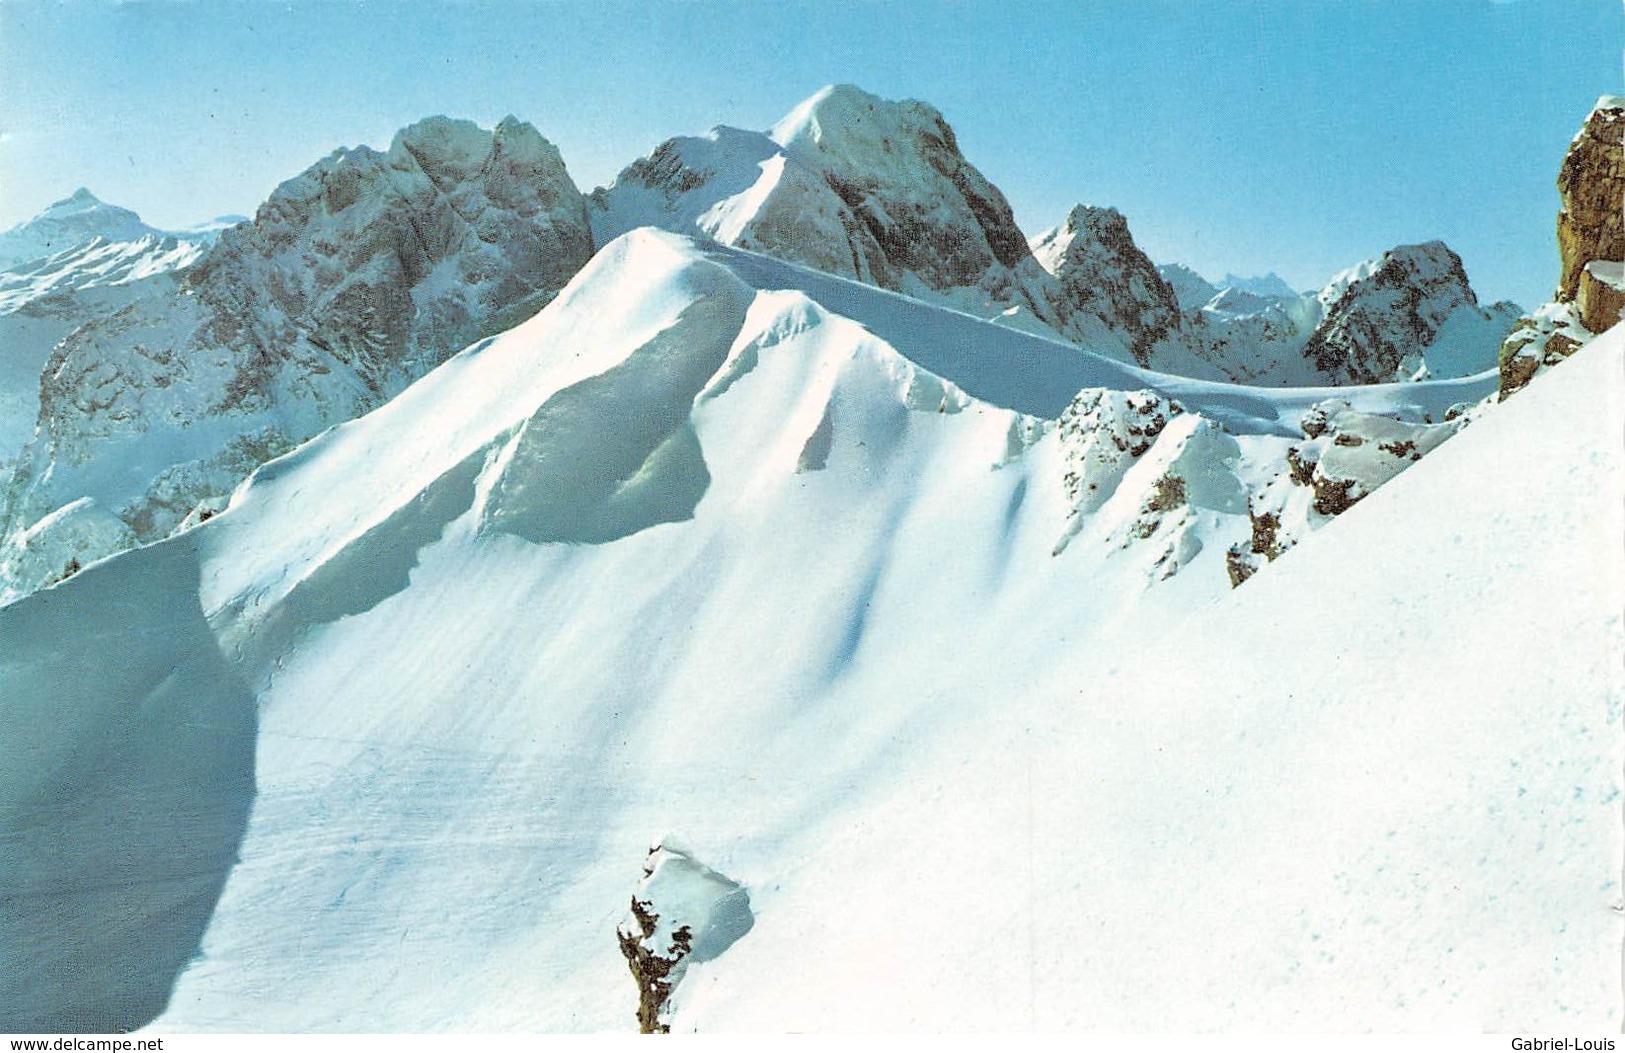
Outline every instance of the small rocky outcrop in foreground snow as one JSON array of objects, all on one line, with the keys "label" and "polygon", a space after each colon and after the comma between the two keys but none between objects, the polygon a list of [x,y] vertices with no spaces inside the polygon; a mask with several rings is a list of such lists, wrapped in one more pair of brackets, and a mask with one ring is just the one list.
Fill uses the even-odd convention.
[{"label": "small rocky outcrop in foreground snow", "polygon": [[643,875],[633,893],[628,914],[616,929],[620,947],[639,986],[638,1022],[642,1033],[669,1033],[669,999],[691,963],[713,960],[749,931],[755,922],[745,886],[697,861],[690,852],[667,839],[651,850],[643,867]]}]

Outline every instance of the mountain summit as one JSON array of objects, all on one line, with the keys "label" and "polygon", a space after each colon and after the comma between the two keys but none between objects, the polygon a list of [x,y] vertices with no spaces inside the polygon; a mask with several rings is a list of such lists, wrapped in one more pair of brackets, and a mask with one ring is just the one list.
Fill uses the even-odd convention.
[{"label": "mountain summit", "polygon": [[[400,131],[386,150],[340,149],[276,188],[251,221],[226,230],[179,284],[153,285],[115,313],[93,316],[55,346],[39,386],[39,415],[33,441],[20,458],[0,507],[0,589],[32,588],[60,573],[64,559],[84,561],[167,534],[189,515],[213,508],[253,468],[331,426],[374,408],[467,344],[515,325],[547,303],[593,253],[585,206],[556,149],[530,125],[508,117],[493,130],[434,116]],[[71,215],[96,214],[86,194]]]},{"label": "mountain summit", "polygon": [[52,204],[31,219],[0,234],[0,268],[5,270],[70,249],[76,248],[98,238],[106,242],[129,242],[147,238],[164,238],[166,233],[143,223],[138,214],[128,209],[105,203],[83,186],[71,195]]}]

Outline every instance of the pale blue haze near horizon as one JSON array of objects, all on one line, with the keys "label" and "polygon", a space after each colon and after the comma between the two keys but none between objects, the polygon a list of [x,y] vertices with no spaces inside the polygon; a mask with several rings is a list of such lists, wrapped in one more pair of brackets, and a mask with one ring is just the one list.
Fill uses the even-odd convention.
[{"label": "pale blue haze near horizon", "polygon": [[620,168],[671,135],[698,133],[716,124],[763,129],[824,83],[849,82],[888,98],[923,98],[944,111],[969,159],[1005,191],[1029,235],[1055,225],[1076,201],[1120,208],[1141,245],[1158,262],[1185,262],[1211,278],[1275,270],[1301,289],[1396,244],[1442,238],[1460,253],[1481,297],[1534,305],[1549,296],[1556,277],[1554,178],[1565,147],[1599,94],[1620,92],[1625,16],[1617,0],[1216,0],[1054,3],[657,0],[645,3],[47,3],[10,0],[0,4],[0,228],[20,222],[81,185],[163,227],[180,227],[224,213],[251,213],[276,184],[339,146],[386,146],[395,129],[434,112],[472,118],[487,127],[511,112],[557,143],[582,190],[610,182]]}]

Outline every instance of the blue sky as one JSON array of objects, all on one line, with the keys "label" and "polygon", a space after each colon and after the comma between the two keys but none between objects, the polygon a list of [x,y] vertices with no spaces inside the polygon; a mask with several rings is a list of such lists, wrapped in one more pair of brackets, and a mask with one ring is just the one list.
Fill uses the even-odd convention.
[{"label": "blue sky", "polygon": [[790,0],[480,3],[45,3],[4,0],[0,12],[0,228],[20,221],[81,184],[159,225],[180,226],[224,212],[251,212],[275,184],[339,145],[386,145],[395,128],[442,111],[489,125],[509,112],[534,123],[560,147],[578,183],[588,190],[670,135],[697,132],[719,123],[761,129],[826,82],[851,82],[889,98],[923,97],[945,112],[969,158],[1006,192],[1029,234],[1053,225],[1075,201],[1118,206],[1153,259],[1186,262],[1211,276],[1276,270],[1301,287],[1395,244],[1442,237],[1461,254],[1481,296],[1539,303],[1556,282],[1554,174],[1569,140],[1598,94],[1620,91],[1625,18],[1618,0],[1185,0],[1175,3]]}]

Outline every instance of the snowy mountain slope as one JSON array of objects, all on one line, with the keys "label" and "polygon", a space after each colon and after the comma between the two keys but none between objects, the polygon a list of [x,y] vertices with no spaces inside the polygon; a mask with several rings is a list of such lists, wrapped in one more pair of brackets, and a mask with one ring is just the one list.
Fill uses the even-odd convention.
[{"label": "snowy mountain slope", "polygon": [[[857,320],[920,366],[942,375],[976,399],[1043,419],[1057,419],[1077,392],[1089,387],[1157,391],[1236,432],[1292,437],[1301,434],[1300,419],[1309,409],[1337,392],[1327,389],[1268,391],[1157,374],[1081,351],[1072,346],[981,323],[972,318],[853,282],[715,244],[702,251],[758,290],[798,290],[834,313]],[[58,492],[92,498],[42,509],[37,520],[14,514],[15,530],[5,564],[15,595],[60,576],[70,563],[82,565],[149,534],[122,512],[114,520],[122,487],[156,469],[117,458],[84,456],[69,468],[59,461],[46,478]],[[179,522],[196,503],[195,491],[217,476],[223,481],[278,450],[276,442],[244,427],[237,415],[200,416],[182,407],[172,411],[185,423],[176,441],[192,446],[224,441],[226,463],[211,468],[163,471],[146,499],[161,515],[154,524],[161,528]],[[1345,393],[1356,408],[1412,421],[1441,420],[1450,406],[1483,398],[1495,381],[1487,376],[1427,385],[1375,387]],[[120,427],[119,392],[148,389],[154,402],[174,387],[160,382],[181,367],[196,375],[207,363],[158,361],[142,368],[157,370],[153,383],[127,383],[118,372],[99,382],[113,402],[108,426]],[[125,445],[158,467],[179,460],[169,439],[138,430]],[[1278,476],[1287,473],[1284,442],[1258,454]],[[62,397],[83,398],[84,383],[59,381]],[[299,372],[288,380],[294,393],[322,378]],[[194,380],[190,397],[220,385],[221,381]],[[109,365],[96,361],[94,369],[106,372]],[[320,417],[296,427],[314,428]],[[47,386],[48,399],[59,389]]]},{"label": "snowy mountain slope", "polygon": [[1495,387],[1492,372],[1428,383],[1282,389],[1239,385],[1164,374],[1078,349],[1056,339],[985,325],[973,317],[764,256],[713,244],[699,247],[706,257],[722,261],[757,289],[798,289],[835,313],[855,319],[922,366],[947,377],[985,401],[1039,416],[1054,417],[1075,392],[1090,386],[1119,390],[1152,389],[1183,401],[1195,411],[1221,421],[1239,433],[1301,434],[1300,417],[1316,404],[1329,398],[1345,398],[1361,410],[1409,421],[1441,420],[1452,405],[1480,400]]},{"label": "snowy mountain slope", "polygon": [[16,453],[32,437],[39,406],[40,375],[53,347],[77,327],[95,317],[109,315],[143,295],[169,293],[174,286],[150,281],[195,263],[223,228],[207,224],[184,232],[163,232],[145,225],[134,212],[104,203],[82,188],[70,197],[54,204],[32,220],[0,235],[0,477],[9,478]]},{"label": "snowy mountain slope", "polygon": [[[757,924],[723,959],[684,980],[673,1029],[916,1028],[1607,1031],[1619,1020],[1621,716],[1621,454],[1623,337],[1618,329],[1532,388],[1518,414],[1498,412],[1303,548],[1271,574],[1123,653],[1072,660],[1039,687],[982,698],[973,731],[908,755],[901,783],[752,897]],[[1516,638],[1563,643],[1500,661]],[[1316,613],[1281,626],[1309,603]]]},{"label": "snowy mountain slope", "polygon": [[136,242],[148,238],[162,239],[167,233],[146,225],[134,211],[103,202],[82,186],[68,197],[54,203],[33,218],[0,234],[0,269],[11,270],[17,266],[72,250],[99,239],[108,244]]},{"label": "snowy mountain slope", "polygon": [[[122,521],[129,536],[144,542],[163,536],[190,514],[211,510],[250,469],[331,425],[374,407],[472,340],[505,329],[544,305],[592,253],[585,207],[555,148],[528,125],[509,118],[489,132],[468,123],[432,117],[398,133],[387,153],[364,148],[336,152],[276,190],[251,223],[228,229],[179,285],[138,297],[71,330],[53,350],[41,380],[38,431],[13,473],[0,510],[0,596],[24,593],[59,573],[69,555],[81,563],[109,552],[83,547],[86,538],[115,536],[81,529],[74,516],[51,518],[70,505]],[[35,528],[48,521],[64,532],[55,542]]]},{"label": "snowy mountain slope", "polygon": [[95,286],[118,286],[152,276],[182,269],[200,259],[207,246],[201,241],[190,241],[171,236],[147,235],[131,241],[111,242],[99,237],[53,255],[22,264],[0,274],[0,314],[8,314],[39,298]]},{"label": "snowy mountain slope", "polygon": [[[753,926],[710,961],[694,961],[678,993],[677,1027],[752,1020],[776,1030],[833,998],[827,958],[796,960],[820,980],[799,995],[764,1000],[782,972],[784,939],[846,955],[846,984],[863,978],[852,962],[914,954],[935,960],[887,1004],[851,993],[815,1026],[1024,1026],[1030,971],[1003,966],[973,997],[954,977],[981,976],[981,963],[896,926],[947,903],[955,915],[1007,897],[1008,863],[1036,843],[1023,822],[878,860],[854,830],[891,830],[900,801],[941,793],[939,816],[1020,818],[1006,751],[985,745],[1056,712],[1057,698],[1121,669],[1166,667],[1166,651],[1215,625],[1172,630],[1181,612],[1228,596],[1226,549],[1249,532],[1246,488],[1264,444],[1286,444],[1308,397],[1163,377],[749,252],[641,231],[604,248],[548,308],[513,330],[463,352],[372,413],[330,431],[256,472],[228,508],[184,534],[88,566],[0,615],[0,751],[71,756],[86,725],[34,717],[63,658],[92,651],[132,655],[119,670],[77,672],[75,707],[87,722],[117,720],[120,767],[10,764],[0,805],[12,871],[61,910],[0,942],[0,1019],[16,1020],[35,962],[54,962],[60,977],[94,951],[84,940],[100,912],[154,910],[144,886],[88,886],[75,860],[130,867],[190,822],[173,799],[239,801],[244,770],[252,770],[253,806],[218,812],[195,849],[197,882],[165,890],[182,920],[161,947],[121,937],[131,985],[58,991],[58,1004],[119,1022],[150,1017],[153,993],[175,987],[158,1029],[405,1030],[632,1027],[639,998],[616,935],[653,840],[672,835],[690,859],[747,888]],[[1139,790],[1041,828],[1059,846],[1043,881],[1065,883]],[[222,723],[217,749],[176,771],[175,729]],[[1463,386],[1413,384],[1350,393],[1390,409],[1407,400],[1448,398]],[[1147,750],[1113,708],[1068,703],[1078,720],[1093,712],[1124,757]],[[174,635],[131,624],[127,597],[149,592],[165,600]],[[65,828],[49,821],[57,778],[72,778],[82,822]],[[919,861],[977,857],[942,874],[948,898],[921,896]],[[993,806],[965,815],[952,787],[1004,782]],[[844,874],[852,897],[797,899],[831,887],[825,857],[872,868]],[[1111,998],[1068,1002],[1086,1028],[1114,1018]],[[729,971],[756,939],[775,951],[748,974]],[[973,935],[1023,963],[1021,936]],[[221,852],[241,854],[215,898]],[[1242,597],[1302,557],[1299,553],[1235,594]],[[218,663],[196,650],[204,632],[218,643]],[[1049,676],[1065,676],[1068,693],[1035,690]]]}]

